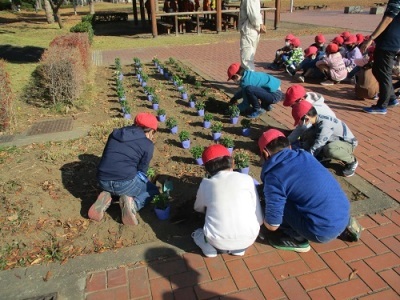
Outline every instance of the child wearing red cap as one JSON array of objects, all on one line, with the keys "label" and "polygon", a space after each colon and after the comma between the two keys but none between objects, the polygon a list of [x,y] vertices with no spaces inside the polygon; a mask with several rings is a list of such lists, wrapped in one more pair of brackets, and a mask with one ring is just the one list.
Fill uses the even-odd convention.
[{"label": "child wearing red cap", "polygon": [[252,105],[252,112],[247,116],[250,118],[255,118],[272,109],[272,105],[282,100],[283,94],[280,89],[280,85],[281,83],[279,79],[273,76],[263,72],[259,72],[244,70],[238,62],[230,65],[227,72],[228,76],[228,80],[232,80],[240,85],[240,90],[236,92],[229,102],[235,105],[239,99],[243,98],[243,101],[238,106],[241,112],[246,112]]},{"label": "child wearing red cap", "polygon": [[296,126],[300,123],[313,126],[315,131],[315,135],[312,139],[311,146],[308,150],[310,153],[321,160],[326,159],[333,159],[341,161],[344,163],[343,175],[347,177],[353,176],[358,165],[358,162],[354,154],[355,147],[359,144],[357,140],[347,125],[342,121],[332,116],[319,114],[313,105],[307,101],[301,101],[292,106],[292,114],[294,121],[294,126]]},{"label": "child wearing red cap", "polygon": [[362,59],[363,55],[358,47],[358,41],[356,36],[354,35],[350,35],[345,41],[344,43],[346,48],[346,52],[344,58],[343,56],[343,60],[347,69],[348,73],[347,79],[349,80],[353,78],[358,69],[354,70],[354,72],[352,72],[353,70],[356,66],[355,60],[360,59]]},{"label": "child wearing red cap", "polygon": [[202,155],[202,159],[206,170],[211,178],[204,178],[200,184],[194,206],[195,210],[205,214],[205,223],[203,227],[196,230],[191,234],[195,242],[202,250],[205,256],[209,257],[213,257],[217,256],[218,251],[241,256],[245,254],[245,250],[254,243],[259,233],[260,227],[263,222],[263,218],[260,203],[253,178],[248,175],[233,171],[233,160],[228,149],[221,145],[217,144],[205,149]]},{"label": "child wearing red cap", "polygon": [[286,68],[286,70],[289,74],[294,75],[291,73],[295,72],[297,66],[302,62],[304,58],[304,54],[302,49],[300,40],[298,38],[294,38],[291,42],[291,50],[287,58],[283,56],[283,63]]},{"label": "child wearing red cap", "polygon": [[327,56],[326,56],[317,62],[316,65],[326,77],[325,81],[321,82],[322,85],[332,85],[338,83],[346,78],[347,74],[347,70],[343,60],[343,58],[339,52],[339,47],[336,43],[331,43],[326,47],[326,52]]},{"label": "child wearing red cap", "polygon": [[269,231],[268,238],[269,244],[278,249],[300,252],[306,252],[310,250],[309,241],[317,243],[326,243],[340,236],[354,242],[359,239],[362,228],[354,218],[350,217],[350,204],[340,185],[327,169],[320,164],[307,152],[303,150],[291,150],[287,139],[279,130],[271,129],[263,133],[258,142],[260,154],[265,161],[262,167],[261,178],[264,185],[264,194],[266,201],[264,224]]},{"label": "child wearing red cap", "polygon": [[138,221],[135,213],[151,201],[152,197],[159,193],[158,188],[147,179],[146,173],[153,155],[154,149],[153,139],[156,131],[158,122],[155,116],[149,113],[139,113],[135,119],[134,125],[123,127],[115,130],[109,135],[107,143],[103,151],[102,157],[98,167],[97,175],[98,183],[102,190],[96,201],[90,208],[88,214],[90,219],[97,221],[101,221],[112,200],[111,195],[119,196],[119,203],[122,213],[122,222],[126,225],[137,225]]},{"label": "child wearing red cap", "polygon": [[275,58],[272,64],[269,65],[269,68],[275,70],[277,70],[281,68],[284,60],[283,58],[288,56],[292,49],[291,48],[291,41],[296,37],[292,34],[288,34],[285,38],[284,43],[285,41],[285,45],[281,48],[277,50],[276,49]]},{"label": "child wearing red cap", "polygon": [[295,70],[291,72],[291,75],[296,75],[296,72],[302,70],[302,72],[300,75],[296,76],[297,80],[304,83],[306,78],[320,79],[324,77],[324,75],[316,66],[317,61],[319,60],[318,55],[318,48],[314,46],[310,46],[304,50],[304,60],[297,66]]}]

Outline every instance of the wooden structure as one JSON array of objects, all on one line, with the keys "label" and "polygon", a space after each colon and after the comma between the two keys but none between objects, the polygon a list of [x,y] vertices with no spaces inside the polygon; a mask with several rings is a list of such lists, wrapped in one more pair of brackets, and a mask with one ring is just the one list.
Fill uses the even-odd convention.
[{"label": "wooden structure", "polygon": [[[178,34],[179,22],[179,18],[186,18],[194,16],[196,17],[196,23],[197,33],[201,32],[202,23],[199,17],[201,15],[215,15],[216,25],[216,31],[221,33],[222,29],[222,13],[231,13],[235,12],[239,14],[239,10],[222,10],[221,6],[222,4],[222,0],[216,0],[216,10],[212,11],[204,11],[182,12],[176,12],[170,13],[160,12],[156,9],[156,5],[158,5],[158,0],[150,0],[150,5],[151,11],[150,16],[152,27],[152,34],[154,38],[158,36],[157,22],[157,18],[164,17],[169,17],[174,19],[176,35]],[[281,5],[280,0],[275,0],[275,7],[262,7],[261,10],[264,14],[264,23],[266,20],[266,11],[275,11],[274,28],[277,29],[280,21],[280,7]],[[140,6],[140,11],[142,23],[143,27],[146,25],[145,10],[144,0],[139,0]],[[138,23],[138,17],[137,4],[136,0],[133,0],[133,12],[135,25],[139,24]],[[170,32],[170,28],[168,28],[168,32]]]}]

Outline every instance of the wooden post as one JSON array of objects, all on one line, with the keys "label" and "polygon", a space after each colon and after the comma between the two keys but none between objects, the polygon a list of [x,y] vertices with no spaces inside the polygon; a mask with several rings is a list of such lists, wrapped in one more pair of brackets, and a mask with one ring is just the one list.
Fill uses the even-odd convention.
[{"label": "wooden post", "polygon": [[216,29],[217,33],[221,32],[222,28],[222,11],[221,13],[222,7],[222,0],[216,0],[217,9],[216,20]]},{"label": "wooden post", "polygon": [[152,32],[153,38],[156,38],[158,35],[157,25],[156,14],[156,5],[158,5],[158,0],[149,0],[150,2],[151,12],[151,16]]},{"label": "wooden post", "polygon": [[276,10],[275,11],[274,28],[275,30],[278,29],[278,26],[280,22],[280,15],[281,5],[281,1],[279,0],[275,0],[275,6]]},{"label": "wooden post", "polygon": [[178,20],[178,16],[176,15],[174,16],[175,20],[175,35],[178,36],[179,28]]},{"label": "wooden post", "polygon": [[140,8],[141,20],[142,26],[143,28],[146,27],[146,16],[144,4],[144,0],[139,0],[140,4]]},{"label": "wooden post", "polygon": [[136,0],[133,0],[132,2],[133,8],[133,12],[134,24],[137,25],[138,25],[138,19],[137,4]]}]

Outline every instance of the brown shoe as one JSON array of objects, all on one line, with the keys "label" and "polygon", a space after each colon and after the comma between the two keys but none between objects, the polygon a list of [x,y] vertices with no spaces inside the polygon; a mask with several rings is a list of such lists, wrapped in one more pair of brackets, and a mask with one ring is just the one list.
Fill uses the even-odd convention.
[{"label": "brown shoe", "polygon": [[122,223],[125,225],[132,225],[130,226],[138,225],[138,221],[136,217],[136,211],[134,202],[134,198],[125,195],[121,195],[119,199],[119,203],[121,208],[122,214]]},{"label": "brown shoe", "polygon": [[88,212],[88,215],[90,219],[100,222],[104,216],[104,212],[107,210],[110,205],[112,200],[111,195],[109,192],[104,191],[99,194],[99,195],[96,201],[90,208]]}]

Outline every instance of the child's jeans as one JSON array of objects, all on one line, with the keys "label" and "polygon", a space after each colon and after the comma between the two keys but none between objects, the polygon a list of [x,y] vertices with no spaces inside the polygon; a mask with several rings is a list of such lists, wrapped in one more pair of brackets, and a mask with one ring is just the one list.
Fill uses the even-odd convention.
[{"label": "child's jeans", "polygon": [[[262,108],[267,109],[268,105],[275,104],[282,100],[283,96],[283,93],[279,90],[273,93],[269,92],[265,89],[260,87],[252,86],[246,86],[244,90],[245,93],[249,102],[253,107],[254,110],[259,110],[261,105]],[[260,106],[259,100],[260,98],[261,102]]]},{"label": "child's jeans", "polygon": [[153,197],[159,193],[158,188],[144,176],[141,176],[139,172],[133,179],[125,181],[99,181],[99,184],[102,189],[109,192],[113,195],[122,196],[120,195],[125,195],[133,197],[136,205],[136,209],[139,210],[149,203]]}]

